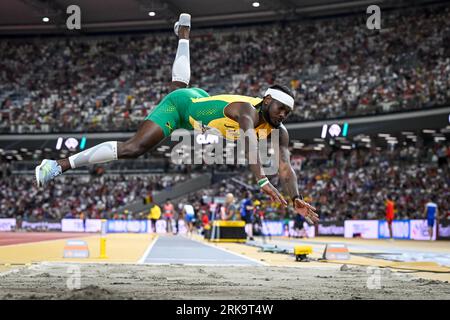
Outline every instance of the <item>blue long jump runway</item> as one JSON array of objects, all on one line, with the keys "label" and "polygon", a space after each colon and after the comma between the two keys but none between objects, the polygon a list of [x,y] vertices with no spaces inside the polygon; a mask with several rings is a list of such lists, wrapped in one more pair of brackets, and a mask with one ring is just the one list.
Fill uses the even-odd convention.
[{"label": "blue long jump runway", "polygon": [[257,262],[204,244],[181,236],[163,236],[158,237],[151,250],[144,259],[143,263],[148,264],[173,264],[206,265],[240,265],[255,266],[262,265]]}]

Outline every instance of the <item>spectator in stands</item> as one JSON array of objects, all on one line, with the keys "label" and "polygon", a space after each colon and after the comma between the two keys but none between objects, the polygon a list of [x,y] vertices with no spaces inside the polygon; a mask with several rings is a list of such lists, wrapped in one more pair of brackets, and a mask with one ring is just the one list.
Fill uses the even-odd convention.
[{"label": "spectator in stands", "polygon": [[[447,77],[450,72],[449,32],[450,28],[450,9],[446,6],[386,12],[383,16],[383,28],[389,32],[374,33],[366,28],[359,28],[365,23],[362,17],[349,16],[323,20],[283,22],[283,24],[268,24],[253,28],[237,27],[232,30],[216,28],[212,31],[198,31],[198,41],[191,41],[192,69],[196,71],[191,82],[211,93],[230,92],[254,96],[260,95],[262,89],[276,82],[289,84],[295,93],[296,105],[303,106],[294,111],[289,120],[293,122],[421,109],[448,104],[450,100],[450,84]],[[160,34],[151,34],[144,36],[137,35],[66,38],[48,38],[44,41],[21,39],[3,40],[0,45],[0,131],[21,133],[34,132],[134,130],[154,106],[150,101],[156,102],[168,92],[165,83],[173,57],[165,53],[175,50],[167,37]]]},{"label": "spectator in stands", "polygon": [[225,198],[225,202],[223,206],[221,208],[221,220],[228,221],[232,220],[236,220],[236,208],[234,204],[234,196],[232,193],[228,193]]}]

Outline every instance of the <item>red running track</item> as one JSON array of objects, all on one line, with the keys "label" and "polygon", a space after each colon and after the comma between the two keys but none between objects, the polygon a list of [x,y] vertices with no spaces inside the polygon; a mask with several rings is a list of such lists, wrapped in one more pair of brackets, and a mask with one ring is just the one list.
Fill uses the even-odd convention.
[{"label": "red running track", "polygon": [[19,244],[26,243],[39,242],[43,241],[54,240],[70,238],[76,238],[85,237],[93,234],[88,233],[73,233],[51,232],[0,232],[0,246]]}]

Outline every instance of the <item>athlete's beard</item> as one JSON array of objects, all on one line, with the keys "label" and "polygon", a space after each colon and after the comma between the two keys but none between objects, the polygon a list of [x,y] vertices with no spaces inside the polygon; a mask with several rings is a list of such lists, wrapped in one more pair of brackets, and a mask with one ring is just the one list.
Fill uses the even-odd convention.
[{"label": "athlete's beard", "polygon": [[270,124],[271,126],[275,128],[279,128],[281,124],[281,123],[278,125],[275,124],[271,121],[270,116],[269,109],[270,111],[271,104],[264,106],[263,104],[261,107],[260,112],[266,122]]}]

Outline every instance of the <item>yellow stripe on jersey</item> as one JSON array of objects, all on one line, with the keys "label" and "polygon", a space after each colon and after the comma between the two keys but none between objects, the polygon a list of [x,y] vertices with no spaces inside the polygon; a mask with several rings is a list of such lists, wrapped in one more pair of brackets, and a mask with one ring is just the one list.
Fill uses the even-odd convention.
[{"label": "yellow stripe on jersey", "polygon": [[255,106],[260,103],[263,99],[255,97],[244,96],[240,95],[217,95],[208,97],[200,98],[191,98],[191,101],[194,103],[202,102],[220,100],[218,101],[223,101],[228,103],[237,102],[247,102],[254,106]]},{"label": "yellow stripe on jersey", "polygon": [[[195,130],[203,131],[204,129],[213,128],[217,129],[223,137],[229,140],[235,140],[239,139],[239,124],[231,118],[225,117],[216,119],[209,122],[205,128],[202,128],[198,121],[189,116],[189,121],[194,129]],[[273,129],[271,125],[267,123],[264,123],[255,128],[255,130],[258,139],[266,139]]]},{"label": "yellow stripe on jersey", "polygon": [[[192,104],[201,103],[205,104],[200,106],[205,109],[212,108],[219,108],[223,117],[218,117],[214,119],[210,119],[202,126],[199,121],[201,119],[195,119],[193,116],[189,115],[189,122],[195,130],[206,130],[209,128],[214,128],[218,130],[222,136],[230,140],[237,140],[239,137],[239,124],[234,120],[226,116],[224,112],[227,105],[236,102],[244,102],[249,103],[253,106],[259,105],[264,99],[239,95],[215,95],[215,96],[196,98],[191,98]],[[273,129],[269,124],[263,123],[255,129],[258,139],[267,139],[267,137]],[[221,103],[213,103],[216,101]],[[202,121],[206,121],[204,117]]]}]

